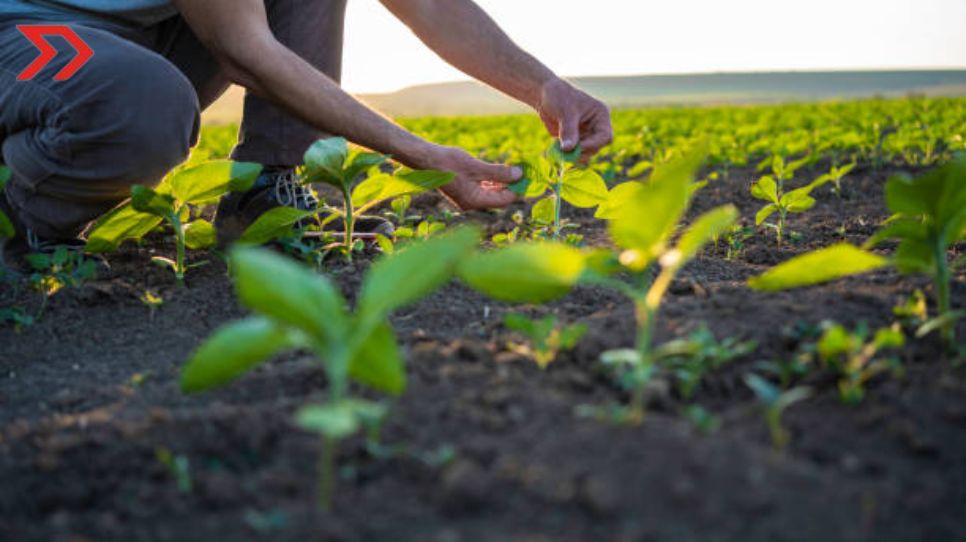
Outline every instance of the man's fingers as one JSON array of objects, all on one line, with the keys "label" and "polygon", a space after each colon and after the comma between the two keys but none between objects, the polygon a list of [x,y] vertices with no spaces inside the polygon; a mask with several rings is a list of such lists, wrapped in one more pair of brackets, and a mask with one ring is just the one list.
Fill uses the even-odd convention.
[{"label": "man's fingers", "polygon": [[514,166],[510,166],[495,164],[487,164],[482,172],[483,180],[506,184],[511,184],[520,180],[523,176],[523,172],[521,168]]},{"label": "man's fingers", "polygon": [[560,132],[559,134],[561,149],[566,152],[572,151],[577,146],[580,141],[580,120],[579,115],[565,115],[560,122]]},{"label": "man's fingers", "polygon": [[473,206],[478,209],[486,209],[503,208],[517,201],[518,197],[514,193],[507,190],[480,190],[474,197]]}]

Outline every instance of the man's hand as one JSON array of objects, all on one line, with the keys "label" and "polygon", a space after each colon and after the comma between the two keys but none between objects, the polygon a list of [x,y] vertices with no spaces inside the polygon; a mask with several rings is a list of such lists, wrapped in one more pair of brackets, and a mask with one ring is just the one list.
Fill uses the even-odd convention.
[{"label": "man's hand", "polygon": [[586,161],[604,147],[612,142],[613,132],[609,110],[602,102],[577,89],[562,79],[556,78],[546,83],[542,88],[541,97],[536,109],[550,134],[560,139],[561,147],[564,151],[573,150],[579,143],[582,150],[582,159]]},{"label": "man's hand", "polygon": [[520,180],[523,174],[522,169],[515,167],[488,163],[475,158],[462,149],[450,147],[440,147],[430,161],[432,169],[453,172],[457,177],[441,189],[444,195],[462,210],[473,210],[505,207],[519,198],[505,186]]}]

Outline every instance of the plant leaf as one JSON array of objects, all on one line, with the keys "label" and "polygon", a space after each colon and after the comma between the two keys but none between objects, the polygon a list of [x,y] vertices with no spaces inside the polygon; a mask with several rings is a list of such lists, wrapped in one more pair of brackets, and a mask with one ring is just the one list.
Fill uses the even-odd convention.
[{"label": "plant leaf", "polygon": [[751,195],[757,199],[773,203],[778,204],[779,200],[777,190],[777,182],[770,176],[764,176],[751,186]]},{"label": "plant leaf", "polygon": [[237,162],[226,160],[218,160],[203,163],[197,166],[175,172],[168,179],[171,189],[171,194],[181,203],[198,204],[213,200],[230,191],[235,192],[243,192],[250,189],[262,171],[262,165],[253,163]]},{"label": "plant leaf", "polygon": [[358,310],[362,321],[382,320],[390,313],[427,295],[450,280],[459,262],[469,254],[480,240],[480,230],[474,227],[459,227],[448,233],[423,241],[411,243],[389,255],[385,255],[372,265],[363,282],[359,293]]},{"label": "plant leaf", "polygon": [[230,252],[231,265],[239,298],[245,306],[277,321],[303,330],[319,340],[331,342],[344,340],[348,326],[344,299],[329,280],[312,272],[296,263],[265,249],[247,248],[235,248]]},{"label": "plant leaf", "polygon": [[12,171],[8,168],[4,166],[0,165],[0,190],[1,192],[12,177]]},{"label": "plant leaf", "polygon": [[562,150],[559,140],[555,140],[546,153],[548,159],[555,164],[561,162],[571,164],[575,164],[579,159],[582,153],[581,146],[578,144],[573,150],[566,152]]},{"label": "plant leaf", "polygon": [[603,179],[595,172],[589,169],[575,169],[567,172],[562,179],[561,197],[576,208],[588,208],[597,206],[608,200],[608,189]]},{"label": "plant leaf", "polygon": [[265,361],[284,350],[297,347],[297,341],[281,327],[264,317],[256,316],[224,325],[213,333],[194,353],[182,371],[181,380],[181,389],[187,393],[201,392],[222,386],[236,379],[258,364]]},{"label": "plant leaf", "polygon": [[199,219],[188,224],[185,228],[185,243],[186,247],[192,250],[199,250],[209,248],[213,246],[217,243],[217,237],[215,227],[208,221]]},{"label": "plant leaf", "polygon": [[725,205],[712,210],[700,216],[682,236],[678,243],[677,248],[679,255],[676,266],[681,267],[694,258],[705,244],[726,232],[739,216],[737,208],[733,205]]},{"label": "plant leaf", "polygon": [[342,136],[315,141],[304,154],[305,173],[308,182],[312,183],[319,182],[328,184],[344,191],[349,191],[351,179],[345,179],[343,175],[343,168],[348,156],[348,143]]},{"label": "plant leaf", "polygon": [[321,405],[311,405],[300,408],[296,414],[296,422],[302,429],[314,432],[334,440],[340,440],[350,436],[359,430],[361,421],[356,411],[348,401],[342,401]]},{"label": "plant leaf", "polygon": [[280,206],[269,210],[257,218],[244,232],[237,242],[242,245],[262,245],[286,235],[292,228],[299,221],[315,215],[318,211],[302,210],[286,206]]},{"label": "plant leaf", "polygon": [[105,253],[115,251],[124,240],[131,239],[140,239],[162,223],[162,218],[152,214],[139,212],[129,203],[115,209],[98,220],[89,234],[85,248],[86,252],[94,254]]},{"label": "plant leaf", "polygon": [[131,205],[137,211],[154,215],[159,217],[170,218],[175,214],[173,197],[165,194],[159,194],[152,189],[142,185],[136,184],[132,186],[132,192]]},{"label": "plant leaf", "polygon": [[756,226],[760,226],[765,220],[778,211],[778,206],[775,204],[768,204],[760,209],[756,215],[755,220]]},{"label": "plant leaf", "polygon": [[619,211],[628,200],[634,197],[636,193],[644,188],[644,183],[634,181],[630,181],[618,185],[609,191],[607,198],[598,208],[595,214],[595,218],[600,219],[611,219],[616,217]]},{"label": "plant leaf", "polygon": [[560,243],[539,242],[535,243],[518,243],[511,246],[477,254],[465,260],[459,268],[459,277],[470,286],[495,299],[513,303],[543,303],[565,295],[576,285],[586,266],[586,256],[577,249]]},{"label": "plant leaf", "polygon": [[350,363],[349,373],[351,378],[357,382],[363,384],[379,391],[393,395],[400,395],[406,388],[406,376],[403,358],[400,352],[396,337],[391,327],[385,322],[376,327],[368,338],[361,343],[361,347],[356,351]]},{"label": "plant leaf", "polygon": [[851,275],[863,273],[887,266],[889,262],[884,258],[848,244],[838,244],[830,247],[801,255],[791,259],[773,268],[758,276],[749,279],[748,284],[753,289],[767,291],[776,291],[818,284]]},{"label": "plant leaf", "polygon": [[545,225],[552,224],[555,218],[555,197],[547,197],[540,200],[533,205],[531,209],[531,220],[539,224]]},{"label": "plant leaf", "polygon": [[[4,213],[0,211],[0,238],[6,238],[10,239],[14,238],[16,234],[15,229],[11,221],[8,216]],[[0,193],[0,197],[4,197],[1,191]]]},{"label": "plant leaf", "polygon": [[407,195],[413,195],[439,188],[447,184],[456,177],[453,173],[429,170],[422,170],[418,171],[406,171],[391,175],[376,175],[359,184],[352,192],[353,205],[358,208],[385,200]]},{"label": "plant leaf", "polygon": [[387,156],[381,154],[366,152],[356,150],[351,152],[348,159],[342,176],[351,184],[362,174],[374,167],[382,164],[388,160]]}]

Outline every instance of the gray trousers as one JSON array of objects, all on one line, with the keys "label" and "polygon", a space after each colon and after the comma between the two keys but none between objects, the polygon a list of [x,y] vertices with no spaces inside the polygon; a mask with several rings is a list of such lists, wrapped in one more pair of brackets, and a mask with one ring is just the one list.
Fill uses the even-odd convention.
[{"label": "gray trousers", "polygon": [[[199,112],[216,100],[230,84],[210,54],[179,16],[149,28],[136,28],[107,21],[67,23],[94,50],[94,57],[68,81],[56,82],[52,77],[74,57],[72,48],[57,38],[49,40],[61,53],[31,81],[16,81],[17,76],[39,53],[14,26],[47,22],[0,16],[0,161],[14,173],[3,195],[21,223],[43,237],[58,239],[76,237],[88,223],[129,197],[131,184],[155,185],[169,170],[184,161],[199,135]],[[343,25],[346,0],[265,0],[270,26],[278,40],[336,81],[341,77]],[[243,122],[232,159],[278,166],[298,165],[306,148],[323,134],[250,92],[245,97]]]}]

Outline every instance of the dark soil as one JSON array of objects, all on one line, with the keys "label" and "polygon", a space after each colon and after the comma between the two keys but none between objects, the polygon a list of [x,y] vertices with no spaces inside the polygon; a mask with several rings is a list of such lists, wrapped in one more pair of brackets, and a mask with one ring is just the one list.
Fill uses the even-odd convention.
[{"label": "dark soil", "polygon": [[[504,347],[511,336],[500,323],[507,308],[454,284],[392,318],[408,356],[410,383],[384,432],[383,443],[404,450],[391,457],[373,457],[358,439],[342,445],[336,510],[323,514],[314,506],[319,441],[294,427],[290,415],[300,405],[321,399],[326,389],[319,370],[310,359],[294,354],[267,364],[223,391],[189,398],[178,391],[178,371],[193,349],[217,326],[242,315],[220,258],[190,273],[186,288],[175,287],[171,274],[148,263],[152,252],[168,253],[170,246],[157,239],[110,256],[111,271],[94,282],[55,294],[39,322],[18,331],[8,324],[0,328],[0,540],[440,540],[966,540],[966,369],[954,369],[933,337],[912,341],[901,353],[905,377],[876,377],[860,407],[839,402],[833,375],[818,373],[804,378],[816,395],[785,413],[792,441],[782,453],[774,450],[755,399],[741,378],[763,360],[787,359],[798,346],[786,329],[830,318],[851,326],[863,321],[874,327],[892,323],[892,307],[918,287],[930,292],[928,280],[885,271],[824,286],[780,294],[755,293],[744,287],[744,279],[799,252],[843,240],[862,242],[887,215],[881,195],[885,172],[863,171],[846,180],[850,197],[840,199],[823,191],[813,212],[790,219],[801,239],[778,250],[769,232],[758,232],[738,258],[726,261],[723,244],[689,266],[670,293],[660,319],[659,340],[679,337],[705,323],[717,336],[757,340],[759,350],[706,377],[692,400],[721,417],[720,431],[705,436],[681,412],[687,404],[670,386],[655,386],[645,423],[629,428],[576,417],[575,406],[627,399],[595,362],[600,351],[633,344],[633,314],[628,302],[608,291],[584,288],[548,307],[523,309],[532,314],[556,313],[567,322],[585,322],[591,330],[574,351],[564,353],[545,371]],[[748,224],[758,206],[746,193],[752,173],[744,171],[714,182],[697,196],[694,213],[735,201]],[[190,461],[191,492],[180,492],[173,474],[155,456],[163,448]],[[328,270],[351,298],[366,263],[354,267],[338,264]],[[0,300],[35,310],[38,295],[7,286]],[[605,230],[579,212],[588,240],[603,242]],[[138,299],[148,289],[160,295],[165,303],[153,312]],[[509,223],[506,216],[482,214],[470,218],[496,226]],[[954,304],[964,306],[966,284],[960,275],[954,286]],[[455,452],[449,461],[433,460],[448,448]]]}]

